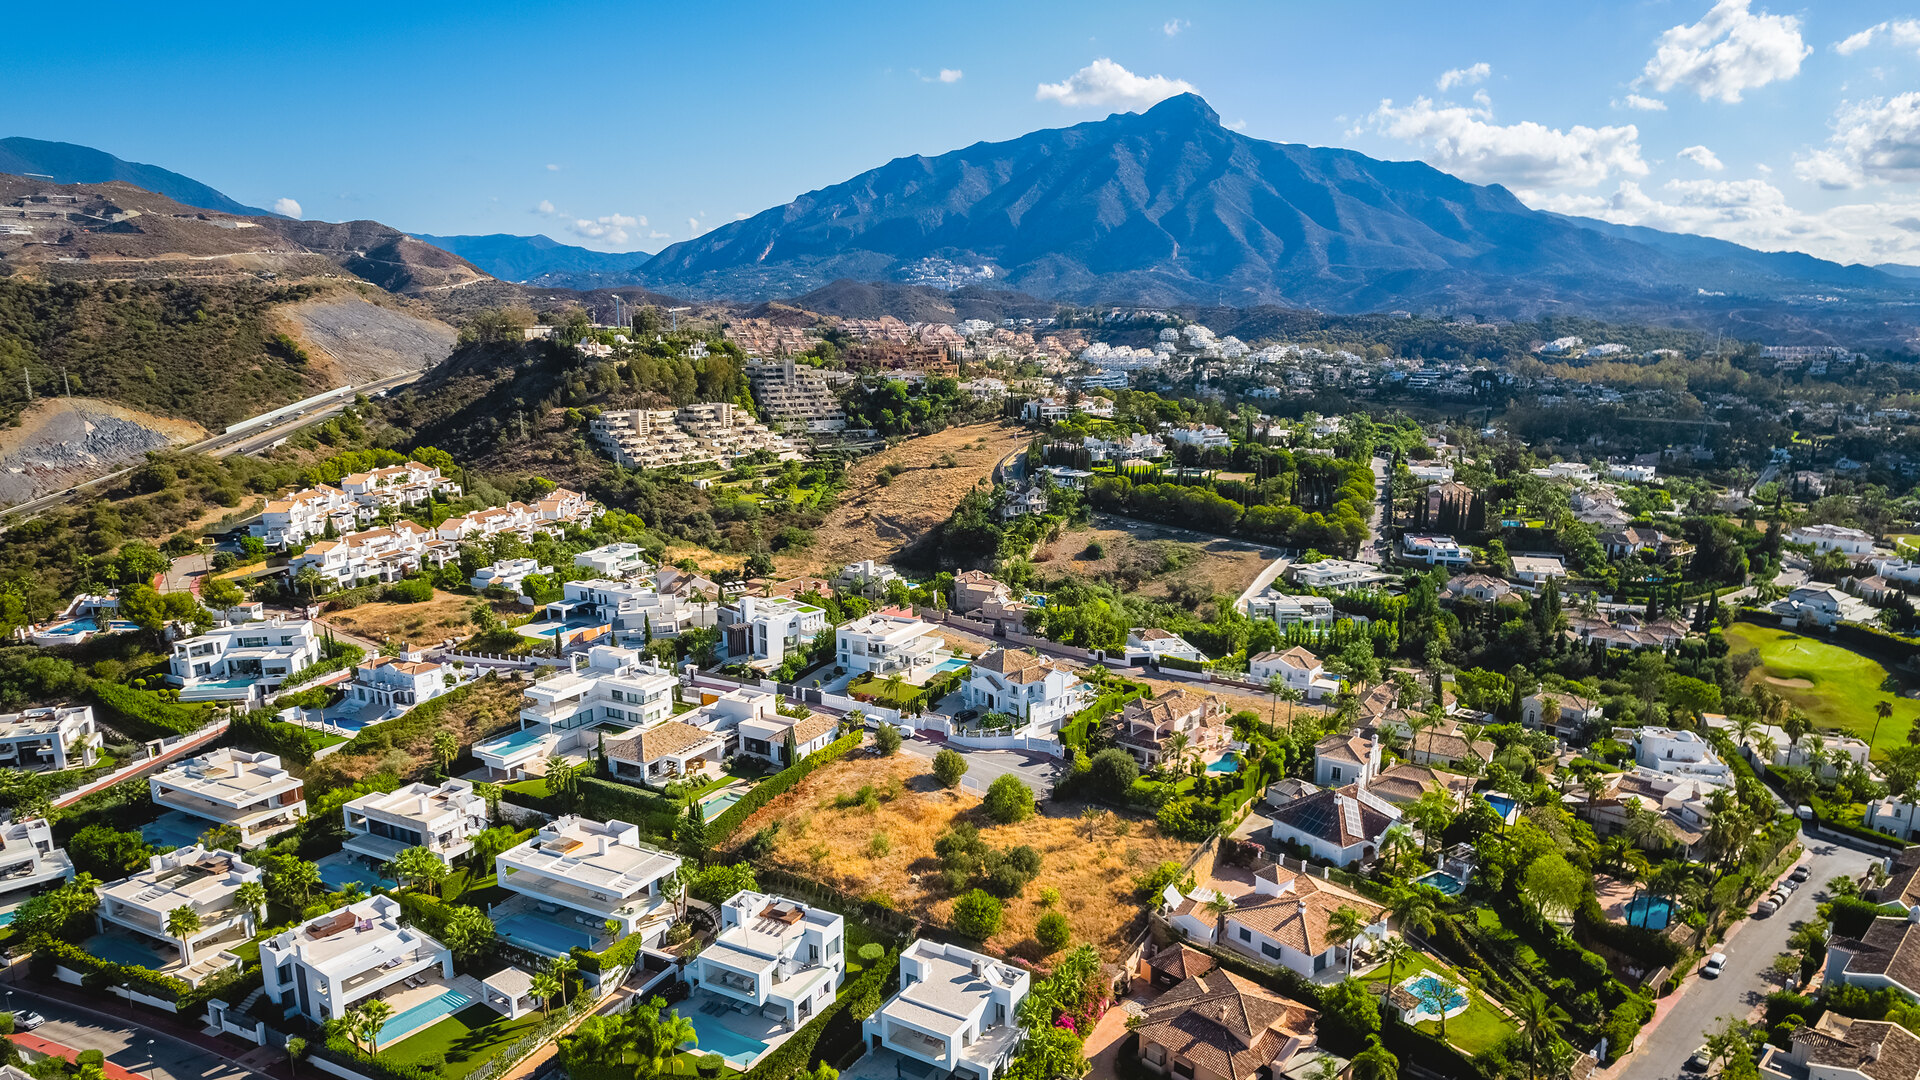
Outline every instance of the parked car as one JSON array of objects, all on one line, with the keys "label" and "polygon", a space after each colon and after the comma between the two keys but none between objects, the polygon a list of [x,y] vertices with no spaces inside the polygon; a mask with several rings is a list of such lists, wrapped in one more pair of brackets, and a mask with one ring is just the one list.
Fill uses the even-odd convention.
[{"label": "parked car", "polygon": [[1799,886],[1800,882],[1789,878],[1782,881],[1777,885],[1776,890],[1785,893],[1791,893]]},{"label": "parked car", "polygon": [[1761,917],[1767,916],[1777,911],[1780,905],[1776,900],[1769,898],[1760,902],[1756,909],[1756,916]]},{"label": "parked car", "polygon": [[43,1025],[46,1021],[44,1017],[36,1012],[29,1010],[23,1010],[13,1014],[14,1028],[18,1031],[31,1031]]},{"label": "parked car", "polygon": [[1795,811],[1797,817],[1804,821],[1810,821],[1814,820],[1814,812],[1810,806],[1802,804],[1797,807]]},{"label": "parked car", "polygon": [[1717,952],[1712,954],[1702,968],[1700,973],[1703,977],[1716,978],[1723,972],[1728,956],[1723,952]]},{"label": "parked car", "polygon": [[1801,864],[1793,870],[1789,876],[1788,880],[1803,883],[1810,877],[1811,872],[1811,868],[1810,864]]},{"label": "parked car", "polygon": [[1709,1071],[1711,1056],[1708,1046],[1702,1045],[1684,1062],[1684,1067],[1688,1072],[1703,1073]]}]

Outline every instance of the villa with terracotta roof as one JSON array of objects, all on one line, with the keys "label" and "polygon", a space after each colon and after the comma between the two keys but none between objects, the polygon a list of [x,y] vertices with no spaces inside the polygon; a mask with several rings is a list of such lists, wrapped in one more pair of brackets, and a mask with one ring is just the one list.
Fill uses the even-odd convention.
[{"label": "villa with terracotta roof", "polygon": [[1152,699],[1140,698],[1130,702],[1123,708],[1116,722],[1115,745],[1133,755],[1140,765],[1149,768],[1159,764],[1172,753],[1175,735],[1186,735],[1185,756],[1217,759],[1226,748],[1230,737],[1224,722],[1224,710],[1215,698],[1177,688]]},{"label": "villa with terracotta roof", "polygon": [[1295,873],[1275,864],[1268,864],[1255,871],[1254,890],[1223,916],[1221,939],[1228,946],[1270,964],[1280,964],[1309,979],[1342,963],[1346,944],[1336,945],[1328,927],[1333,913],[1343,907],[1352,909],[1362,918],[1362,937],[1379,938],[1386,934],[1388,913],[1384,907],[1328,881]]},{"label": "villa with terracotta roof", "polygon": [[1195,978],[1213,970],[1218,965],[1212,956],[1181,942],[1172,942],[1142,962],[1153,985],[1163,989],[1190,978]]},{"label": "villa with terracotta roof", "polygon": [[1813,1080],[1913,1080],[1920,1075],[1920,1038],[1895,1023],[1850,1018],[1828,1010],[1814,1025],[1802,1026],[1793,1033],[1791,1050],[1770,1047],[1763,1053],[1760,1063],[1762,1075],[1806,1076]]},{"label": "villa with terracotta roof", "polygon": [[1506,581],[1484,574],[1472,573],[1455,576],[1447,582],[1442,597],[1450,601],[1469,600],[1483,604],[1496,603],[1513,592],[1513,586]]},{"label": "villa with terracotta roof", "polygon": [[1407,747],[1407,759],[1415,764],[1458,768],[1463,767],[1479,769],[1490,763],[1497,749],[1491,741],[1476,737],[1469,737],[1457,720],[1449,719],[1446,723],[1420,732],[1412,737]]},{"label": "villa with terracotta roof", "polygon": [[1844,984],[1872,991],[1887,987],[1895,988],[1911,1000],[1920,1001],[1920,925],[1908,917],[1877,917],[1858,938],[1835,937],[1830,940],[1825,967],[1827,985]]},{"label": "villa with terracotta roof", "polygon": [[[1326,1056],[1316,1049],[1316,1010],[1282,997],[1225,969],[1210,969],[1187,978],[1145,1006],[1143,1018],[1134,1028],[1139,1037],[1139,1062],[1152,1072],[1185,1080],[1257,1080],[1304,1075]],[[1334,1058],[1336,1068],[1345,1064]]]},{"label": "villa with terracotta roof", "polygon": [[1885,864],[1889,879],[1879,887],[1866,890],[1865,895],[1868,900],[1881,905],[1895,905],[1910,912],[1920,907],[1920,847],[1909,847],[1888,858]]},{"label": "villa with terracotta roof", "polygon": [[1476,781],[1470,777],[1438,770],[1428,766],[1403,763],[1382,771],[1367,782],[1368,792],[1382,800],[1396,806],[1404,806],[1418,801],[1428,793],[1441,793],[1452,805],[1461,806]]},{"label": "villa with terracotta roof", "polygon": [[725,734],[669,719],[645,728],[632,730],[607,738],[605,744],[608,766],[615,778],[634,780],[657,787],[671,781],[703,773],[710,768],[717,772],[723,763],[726,741]]},{"label": "villa with terracotta roof", "polygon": [[1248,667],[1249,676],[1254,682],[1266,685],[1277,676],[1307,701],[1316,702],[1339,692],[1341,684],[1340,679],[1326,675],[1323,662],[1305,647],[1296,646],[1283,651],[1262,653],[1251,658]]},{"label": "villa with terracotta roof", "polygon": [[1337,787],[1352,783],[1368,781],[1380,766],[1380,748],[1377,741],[1352,735],[1333,734],[1323,737],[1314,747],[1315,783],[1323,787]]},{"label": "villa with terracotta roof", "polygon": [[1032,726],[1051,731],[1089,702],[1093,692],[1066,664],[1020,650],[1001,648],[992,650],[973,662],[961,693],[965,706],[984,712],[1008,713],[1026,720]]}]

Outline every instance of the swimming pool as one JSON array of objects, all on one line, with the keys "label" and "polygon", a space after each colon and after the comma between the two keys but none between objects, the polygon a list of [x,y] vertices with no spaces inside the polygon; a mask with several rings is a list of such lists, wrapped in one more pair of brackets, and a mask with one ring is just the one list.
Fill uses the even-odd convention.
[{"label": "swimming pool", "polygon": [[185,847],[197,843],[201,835],[211,827],[210,823],[177,811],[170,810],[160,815],[153,821],[140,826],[139,833],[146,842],[157,847],[168,848]]},{"label": "swimming pool", "polygon": [[[72,637],[99,632],[102,628],[98,620],[92,617],[83,617],[54,625],[40,632],[45,635],[63,637]],[[107,632],[115,633],[138,629],[138,624],[122,620],[110,620],[106,626]]]},{"label": "swimming pool", "polygon": [[1457,895],[1464,890],[1464,882],[1450,874],[1439,871],[1434,871],[1415,879],[1414,883],[1432,887],[1449,896]]},{"label": "swimming pool", "polygon": [[709,822],[741,800],[745,792],[745,788],[733,788],[710,797],[702,802],[703,819]]},{"label": "swimming pool", "polygon": [[972,662],[969,658],[953,657],[942,661],[934,670],[935,674],[967,668]]},{"label": "swimming pool", "polygon": [[1403,982],[1400,986],[1414,997],[1416,1003],[1407,1018],[1411,1022],[1440,1019],[1442,1012],[1448,1019],[1466,1010],[1468,1002],[1465,992],[1459,985],[1431,973],[1421,973]]},{"label": "swimming pool", "polygon": [[5,912],[0,912],[0,927],[5,927],[10,925],[13,920],[15,913],[14,911],[9,911]]},{"label": "swimming pool", "polygon": [[693,1023],[697,1036],[693,1043],[682,1045],[692,1049],[697,1046],[696,1053],[716,1053],[721,1055],[730,1066],[741,1071],[747,1070],[759,1056],[767,1051],[769,1044],[738,1033],[721,1026],[711,1017],[700,1017],[695,1010],[687,1010],[683,1004],[680,1011]]},{"label": "swimming pool", "polygon": [[437,997],[409,1008],[383,1023],[375,1043],[382,1044],[410,1033],[473,1003],[473,998],[458,991],[449,990]]},{"label": "swimming pool", "polygon": [[375,888],[396,889],[399,884],[368,865],[366,861],[344,852],[336,852],[317,861],[316,865],[320,872],[322,882],[329,892],[339,892],[349,884],[358,883],[371,893]]},{"label": "swimming pool", "polygon": [[529,728],[516,731],[492,741],[476,744],[475,749],[476,754],[485,753],[500,757],[505,757],[532,746],[544,738],[549,733],[533,728]]},{"label": "swimming pool", "polygon": [[1206,766],[1206,771],[1215,774],[1230,774],[1238,772],[1240,767],[1239,757],[1236,753],[1230,752]]},{"label": "swimming pool", "polygon": [[1483,798],[1500,814],[1503,820],[1510,818],[1519,804],[1517,800],[1511,796],[1495,792],[1483,793]]},{"label": "swimming pool", "polygon": [[496,922],[496,930],[500,936],[521,945],[550,955],[563,956],[576,946],[591,950],[596,936],[576,924],[571,924],[571,916],[563,915],[550,917],[535,913],[521,913]]},{"label": "swimming pool", "polygon": [[1654,930],[1664,930],[1672,919],[1672,902],[1664,897],[1642,894],[1629,901],[1625,906],[1623,913],[1627,924]]},{"label": "swimming pool", "polygon": [[102,933],[89,938],[84,945],[86,951],[93,955],[117,964],[142,967],[152,970],[160,969],[168,960],[156,948],[130,936],[116,934]]}]

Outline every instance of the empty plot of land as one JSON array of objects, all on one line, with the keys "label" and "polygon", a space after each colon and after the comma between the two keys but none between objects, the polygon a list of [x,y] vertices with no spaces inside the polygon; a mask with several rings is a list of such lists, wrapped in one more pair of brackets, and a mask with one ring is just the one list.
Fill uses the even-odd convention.
[{"label": "empty plot of land", "polygon": [[[1076,941],[1092,942],[1109,961],[1122,954],[1144,909],[1133,882],[1164,860],[1184,860],[1194,845],[1160,835],[1153,824],[1107,813],[1091,825],[1081,820],[1079,804],[1049,806],[1049,813],[1012,825],[993,824],[980,810],[980,797],[971,791],[941,789],[931,776],[929,759],[902,753],[890,758],[860,757],[839,762],[809,777],[756,813],[745,825],[750,832],[779,821],[772,859],[787,869],[811,876],[853,895],[883,898],[899,910],[931,912],[943,921],[951,915],[952,895],[943,885],[932,845],[956,821],[977,824],[986,843],[999,850],[1029,844],[1042,854],[1042,870],[1020,896],[1005,901],[1005,922],[991,942],[1002,948],[1031,948],[1034,926],[1047,909],[1040,903],[1043,889],[1056,889]],[[851,796],[867,785],[874,786],[879,801],[871,810]]]},{"label": "empty plot of land", "polygon": [[1063,574],[1115,583],[1133,592],[1160,598],[1173,594],[1177,583],[1191,584],[1194,595],[1237,597],[1280,552],[1273,548],[1105,514],[1095,514],[1091,528],[1069,530],[1037,552],[1034,560],[1043,575]]},{"label": "empty plot of land", "polygon": [[[437,591],[432,599],[417,603],[371,602],[323,614],[322,621],[349,633],[377,642],[423,646],[449,639],[464,640],[480,631],[470,618],[476,597]],[[525,614],[526,608],[510,603],[492,603],[495,613],[503,617]]]},{"label": "empty plot of land", "polygon": [[308,300],[282,310],[289,333],[319,355],[317,359],[337,373],[340,382],[359,383],[429,366],[448,357],[456,342],[457,332],[446,324],[389,308],[349,295]]},{"label": "empty plot of land", "polygon": [[141,458],[146,452],[201,440],[208,434],[195,422],[158,416],[97,399],[53,397],[40,399],[25,411],[18,427],[0,431],[0,504],[13,504],[30,500],[106,473]]},{"label": "empty plot of land", "polygon": [[[1007,455],[1026,446],[1031,434],[1013,424],[989,423],[957,427],[928,436],[912,438],[851,465],[838,504],[816,532],[816,541],[808,550],[776,559],[781,577],[839,567],[862,559],[888,560],[950,516],[966,493],[991,475],[994,466]],[[888,484],[878,480],[883,469],[891,473]]]}]

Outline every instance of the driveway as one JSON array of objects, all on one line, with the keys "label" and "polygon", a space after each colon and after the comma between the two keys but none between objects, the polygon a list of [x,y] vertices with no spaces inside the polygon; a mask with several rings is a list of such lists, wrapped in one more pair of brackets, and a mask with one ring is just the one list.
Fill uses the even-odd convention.
[{"label": "driveway", "polygon": [[1036,752],[978,749],[932,740],[923,735],[917,734],[902,743],[902,750],[930,760],[941,748],[951,748],[965,757],[969,768],[962,780],[961,787],[983,794],[995,779],[1003,775],[1014,775],[1033,789],[1037,796],[1044,799],[1050,796],[1062,763],[1048,755]]},{"label": "driveway", "polygon": [[1776,986],[1764,974],[1797,925],[1813,917],[1826,881],[1841,875],[1857,876],[1879,856],[1841,845],[1827,838],[1801,835],[1812,859],[1809,881],[1790,896],[1785,907],[1768,917],[1748,920],[1719,948],[1730,956],[1724,973],[1716,979],[1689,978],[1670,1003],[1662,1001],[1663,1013],[1655,1027],[1611,1075],[1611,1080],[1660,1080],[1683,1077],[1682,1063],[1726,1017],[1746,1017]]}]

